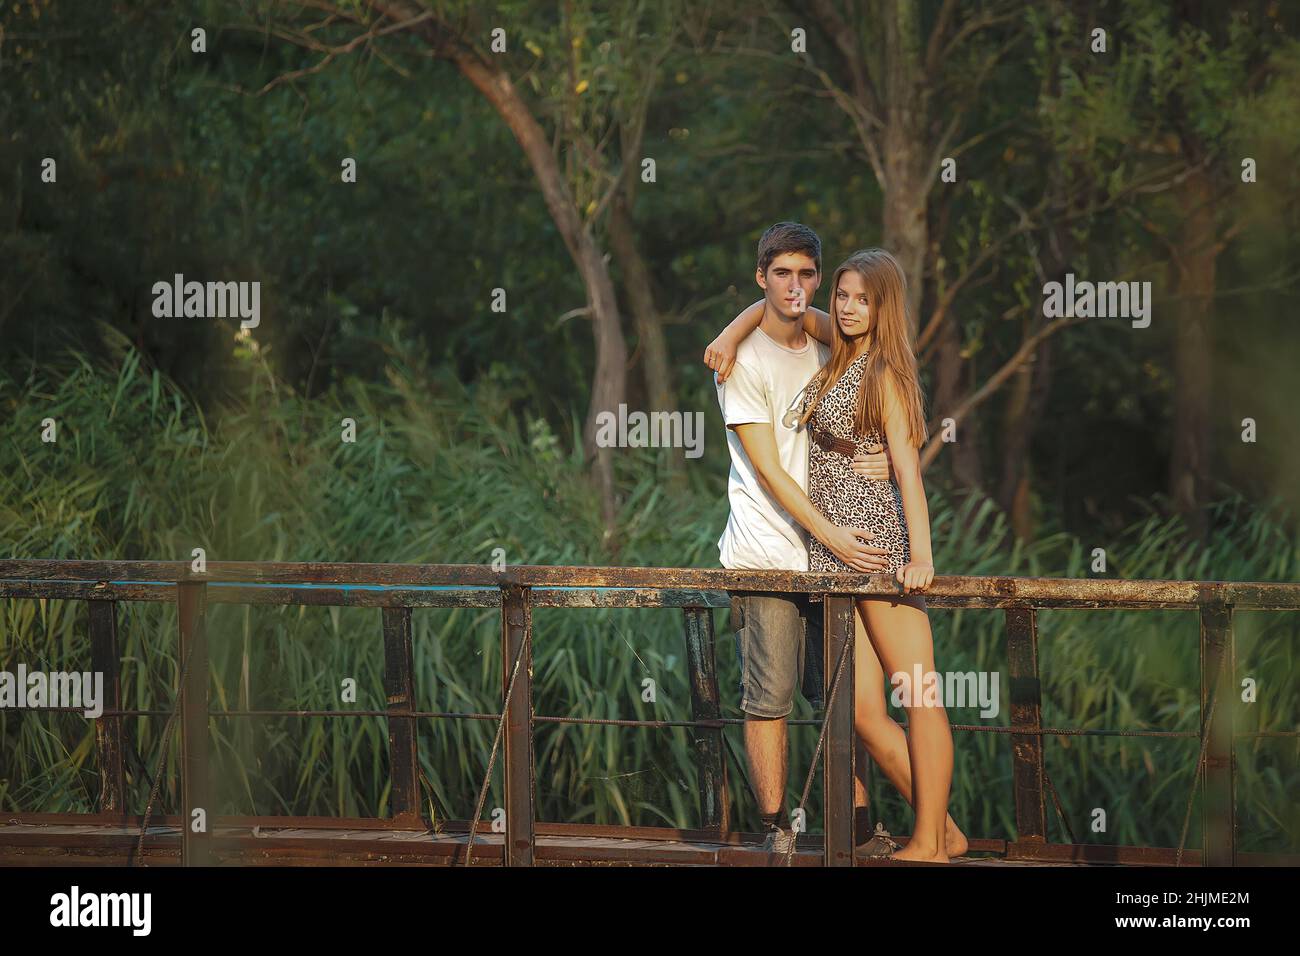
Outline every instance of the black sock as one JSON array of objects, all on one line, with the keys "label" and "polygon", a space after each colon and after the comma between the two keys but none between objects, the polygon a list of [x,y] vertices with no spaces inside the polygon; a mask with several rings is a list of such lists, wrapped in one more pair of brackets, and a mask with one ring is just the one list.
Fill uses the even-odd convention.
[{"label": "black sock", "polygon": [[784,828],[784,814],[782,808],[779,808],[771,814],[760,814],[760,820],[764,831],[779,828]]},{"label": "black sock", "polygon": [[872,827],[869,808],[864,806],[857,806],[854,811],[854,831],[857,845],[861,845],[869,840],[872,833]]}]

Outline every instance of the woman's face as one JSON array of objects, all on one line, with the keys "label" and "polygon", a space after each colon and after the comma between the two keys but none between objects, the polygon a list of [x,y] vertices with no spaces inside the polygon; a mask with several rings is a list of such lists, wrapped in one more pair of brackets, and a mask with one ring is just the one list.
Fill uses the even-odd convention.
[{"label": "woman's face", "polygon": [[867,291],[861,275],[855,270],[850,269],[841,274],[835,293],[834,312],[836,320],[841,331],[847,338],[854,339],[870,331],[873,323],[869,307]]}]

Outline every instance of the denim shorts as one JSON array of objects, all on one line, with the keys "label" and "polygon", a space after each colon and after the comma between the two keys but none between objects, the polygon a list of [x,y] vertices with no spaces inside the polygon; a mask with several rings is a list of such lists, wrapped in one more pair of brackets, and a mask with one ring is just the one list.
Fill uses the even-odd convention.
[{"label": "denim shorts", "polygon": [[787,717],[793,709],[795,686],[800,683],[802,694],[815,710],[823,706],[823,604],[820,599],[810,600],[807,595],[763,592],[732,592],[731,608],[740,676],[741,710],[750,715],[767,718]]}]

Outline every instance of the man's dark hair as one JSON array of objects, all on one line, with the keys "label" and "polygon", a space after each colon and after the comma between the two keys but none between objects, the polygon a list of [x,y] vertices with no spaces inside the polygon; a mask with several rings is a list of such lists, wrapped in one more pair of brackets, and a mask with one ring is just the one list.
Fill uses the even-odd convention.
[{"label": "man's dark hair", "polygon": [[788,253],[802,253],[813,259],[819,273],[821,264],[821,246],[820,239],[814,231],[799,223],[784,221],[770,226],[762,235],[758,244],[757,264],[759,271],[765,274],[773,259],[780,255]]}]

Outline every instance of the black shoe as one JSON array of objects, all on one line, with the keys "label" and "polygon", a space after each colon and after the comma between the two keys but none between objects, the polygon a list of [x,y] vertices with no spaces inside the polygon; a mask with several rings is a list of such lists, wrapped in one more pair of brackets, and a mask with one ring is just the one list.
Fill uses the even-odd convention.
[{"label": "black shoe", "polygon": [[860,852],[868,858],[889,857],[900,848],[900,844],[894,841],[888,831],[884,829],[882,824],[877,822],[874,831],[867,840],[858,847]]}]

